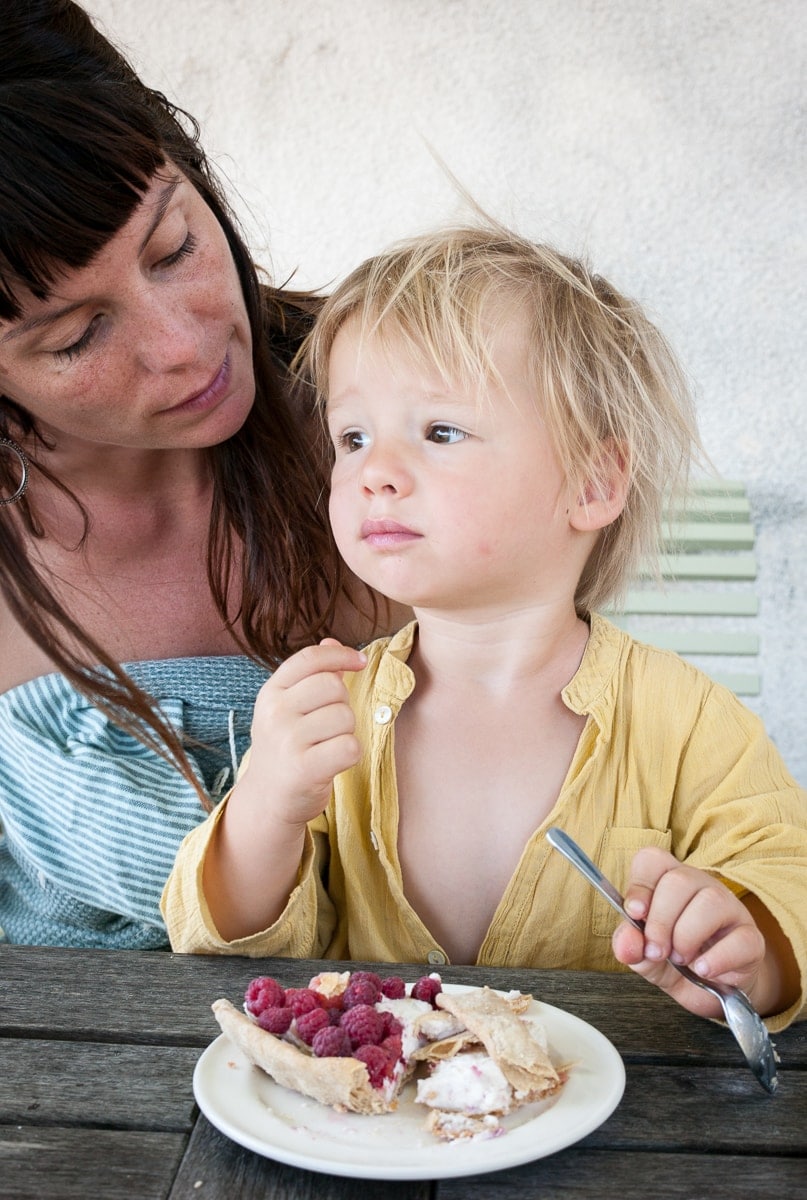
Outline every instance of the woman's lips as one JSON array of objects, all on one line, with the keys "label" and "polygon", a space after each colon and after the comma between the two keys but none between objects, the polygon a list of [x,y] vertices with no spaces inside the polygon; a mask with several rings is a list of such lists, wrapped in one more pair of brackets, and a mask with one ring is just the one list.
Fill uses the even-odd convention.
[{"label": "woman's lips", "polygon": [[229,387],[231,374],[229,352],[222,364],[206,387],[181,401],[176,405],[164,411],[172,413],[203,411],[216,405],[222,400],[227,393]]},{"label": "woman's lips", "polygon": [[407,543],[418,539],[423,536],[406,526],[392,520],[365,520],[361,527],[360,534],[362,541],[380,549],[398,548]]}]

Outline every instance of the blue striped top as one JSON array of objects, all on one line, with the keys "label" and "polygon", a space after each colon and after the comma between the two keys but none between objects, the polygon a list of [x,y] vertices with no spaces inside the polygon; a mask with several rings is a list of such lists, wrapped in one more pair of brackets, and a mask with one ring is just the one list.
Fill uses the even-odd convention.
[{"label": "blue striped top", "polygon": [[[60,675],[50,673],[0,695],[0,928],[3,940],[14,943],[136,949],[167,948],[168,941],[158,902],[181,839],[206,816],[194,791],[178,771],[115,725]],[[188,746],[189,757],[211,795],[217,798],[232,781],[233,768],[248,745],[254,697],[270,673],[242,656],[173,659],[130,664],[125,668],[137,684],[157,700],[164,715],[177,730],[205,746]]]}]

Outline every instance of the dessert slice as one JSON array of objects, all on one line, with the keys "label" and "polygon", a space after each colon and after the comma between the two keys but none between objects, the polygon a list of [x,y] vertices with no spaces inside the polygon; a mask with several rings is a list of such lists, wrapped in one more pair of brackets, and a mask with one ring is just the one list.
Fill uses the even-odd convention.
[{"label": "dessert slice", "polygon": [[498,1118],[522,1105],[547,1098],[558,1090],[565,1079],[549,1059],[543,1027],[523,1012],[523,1006],[485,987],[473,992],[443,993],[435,1000],[440,1010],[449,1013],[461,1030],[418,1050],[414,1057],[429,1064],[429,1076],[417,1084],[416,1101],[432,1109],[426,1127],[441,1141],[494,1136],[504,1131]]},{"label": "dessert slice", "polygon": [[433,1004],[442,984],[437,976],[427,976],[413,985],[408,995],[403,981],[395,976],[384,979],[370,972],[324,973],[312,979],[307,988],[282,988],[275,980],[264,977],[253,980],[246,991],[244,1014],[226,999],[217,999],[211,1007],[222,1031],[241,1050],[249,1062],[265,1071],[279,1084],[338,1110],[377,1115],[395,1110],[400,1092],[416,1065],[413,1055],[423,1040],[416,1027],[419,1017],[435,1012]]},{"label": "dessert slice", "polygon": [[499,1119],[516,1107],[553,1095],[565,1078],[551,1063],[541,1022],[529,1012],[533,997],[516,992],[503,995],[486,987],[465,992],[443,993],[439,976],[430,974],[407,988],[402,979],[361,971],[337,973],[327,972],[312,978],[307,988],[285,988],[269,977],[254,978],[247,988],[243,1013],[224,998],[211,1005],[222,1032],[242,1051],[247,1060],[270,1075],[279,1084],[340,1111],[370,1114],[394,1112],[402,1089],[418,1068],[430,1072],[417,1082],[415,1101],[431,1110],[425,1127],[438,1139],[447,1141],[494,1136],[504,1132]]},{"label": "dessert slice", "polygon": [[398,1091],[403,1079],[403,1069],[397,1072],[380,1088],[373,1087],[366,1064],[355,1057],[320,1057],[305,1053],[296,1045],[262,1029],[226,999],[217,999],[211,1007],[222,1030],[251,1063],[268,1073],[277,1083],[333,1108],[361,1113],[384,1113],[394,1110]]},{"label": "dessert slice", "polygon": [[536,1036],[534,1023],[514,1012],[507,998],[485,986],[475,992],[441,993],[436,999],[437,1006],[459,1019],[468,1031],[477,1037],[509,1083],[513,1092],[513,1106],[542,1099],[558,1090],[564,1080],[552,1063],[544,1041]]}]

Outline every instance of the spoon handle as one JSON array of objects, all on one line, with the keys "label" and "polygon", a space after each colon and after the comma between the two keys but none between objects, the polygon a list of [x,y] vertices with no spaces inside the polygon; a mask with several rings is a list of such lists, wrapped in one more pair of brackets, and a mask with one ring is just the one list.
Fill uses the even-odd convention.
[{"label": "spoon handle", "polygon": [[565,831],[557,827],[552,827],[546,831],[546,838],[554,848],[561,852],[612,906],[631,924],[640,931],[644,931],[644,923],[631,917],[625,909],[623,898],[615,887]]}]

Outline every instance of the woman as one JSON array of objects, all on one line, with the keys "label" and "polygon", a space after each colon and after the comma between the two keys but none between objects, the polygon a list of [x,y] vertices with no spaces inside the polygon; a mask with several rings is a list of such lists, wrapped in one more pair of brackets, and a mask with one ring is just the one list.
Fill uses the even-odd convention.
[{"label": "woman", "polygon": [[0,50],[0,750],[0,926],[9,942],[158,949],[168,944],[157,903],[177,846],[222,791],[248,737],[252,701],[274,662],[305,643],[329,634],[356,641],[374,632],[375,605],[342,578],[327,526],[322,472],[313,452],[301,388],[294,396],[285,370],[318,301],[262,285],[200,146],[195,122],[148,88],[71,0],[15,0],[5,8]]}]

